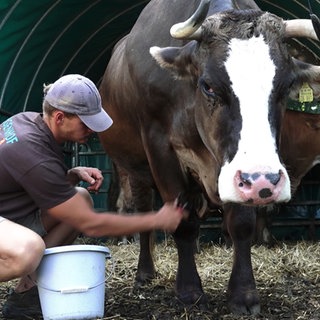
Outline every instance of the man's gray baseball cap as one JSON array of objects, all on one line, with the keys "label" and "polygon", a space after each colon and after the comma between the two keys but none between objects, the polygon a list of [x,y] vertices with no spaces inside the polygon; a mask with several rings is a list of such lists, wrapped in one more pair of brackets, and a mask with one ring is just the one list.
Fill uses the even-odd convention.
[{"label": "man's gray baseball cap", "polygon": [[44,98],[51,106],[68,113],[76,114],[87,127],[96,132],[101,132],[109,128],[113,122],[109,115],[102,109],[101,98],[98,90],[94,83],[90,79],[78,74],[69,74],[62,77],[52,84]]}]

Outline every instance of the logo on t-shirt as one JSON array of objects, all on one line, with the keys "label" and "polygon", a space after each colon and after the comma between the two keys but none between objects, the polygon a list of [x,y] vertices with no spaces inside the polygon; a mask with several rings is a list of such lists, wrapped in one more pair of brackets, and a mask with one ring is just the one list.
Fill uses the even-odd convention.
[{"label": "logo on t-shirt", "polygon": [[3,131],[3,139],[0,140],[0,145],[4,143],[4,142],[9,143],[13,143],[18,142],[18,138],[14,129],[12,120],[11,118],[5,121],[4,121],[0,127]]}]

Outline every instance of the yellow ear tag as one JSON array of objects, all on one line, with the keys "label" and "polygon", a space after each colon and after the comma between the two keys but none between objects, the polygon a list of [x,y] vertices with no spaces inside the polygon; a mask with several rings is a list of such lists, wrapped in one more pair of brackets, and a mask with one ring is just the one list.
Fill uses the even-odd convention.
[{"label": "yellow ear tag", "polygon": [[313,100],[313,92],[312,88],[307,84],[309,83],[303,83],[303,84],[299,92],[299,102],[303,103],[306,102],[312,102]]}]

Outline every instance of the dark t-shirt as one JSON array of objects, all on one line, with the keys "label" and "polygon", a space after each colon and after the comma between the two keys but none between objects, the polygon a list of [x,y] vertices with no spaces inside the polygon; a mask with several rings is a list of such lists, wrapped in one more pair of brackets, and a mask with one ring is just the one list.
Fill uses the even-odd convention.
[{"label": "dark t-shirt", "polygon": [[64,162],[62,150],[61,146],[57,143],[48,127],[43,120],[39,113],[31,112],[24,112],[13,116],[0,125],[0,216],[13,220],[23,217],[33,212],[38,209],[50,209],[71,198],[76,192],[75,188],[68,181],[66,177],[67,168]]}]

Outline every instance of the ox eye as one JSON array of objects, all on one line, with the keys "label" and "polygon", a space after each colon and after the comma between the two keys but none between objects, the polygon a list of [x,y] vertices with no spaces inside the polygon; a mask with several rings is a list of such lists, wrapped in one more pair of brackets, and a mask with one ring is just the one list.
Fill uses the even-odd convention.
[{"label": "ox eye", "polygon": [[199,87],[201,91],[206,98],[213,98],[215,97],[215,93],[211,86],[202,78],[200,78],[199,81]]}]

